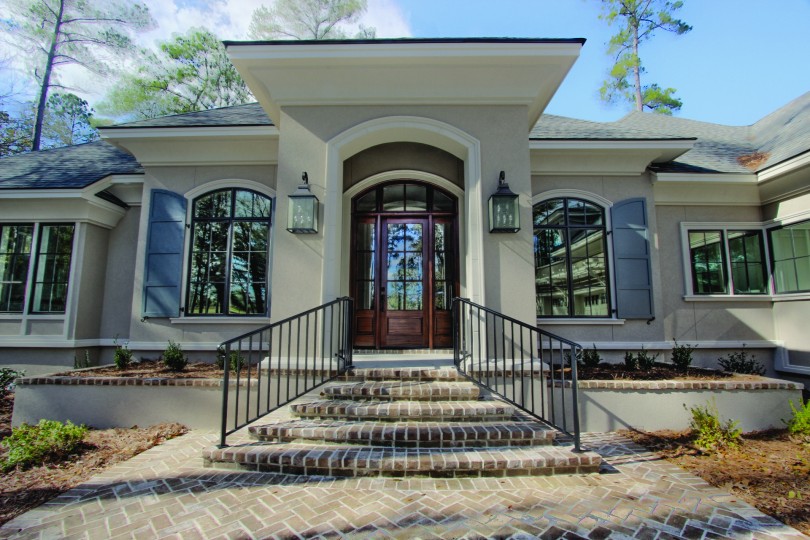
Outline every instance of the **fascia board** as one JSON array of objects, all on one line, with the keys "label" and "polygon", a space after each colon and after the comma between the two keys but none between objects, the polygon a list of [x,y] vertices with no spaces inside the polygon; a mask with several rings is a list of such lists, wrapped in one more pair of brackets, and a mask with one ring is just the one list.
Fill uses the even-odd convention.
[{"label": "fascia board", "polygon": [[595,139],[590,140],[570,139],[530,139],[529,146],[531,150],[647,150],[653,149],[683,151],[682,153],[692,149],[695,143],[695,139],[627,140]]},{"label": "fascia board", "polygon": [[259,137],[276,138],[280,135],[277,126],[222,126],[212,127],[202,126],[200,127],[164,127],[142,128],[123,128],[101,129],[100,134],[102,139],[111,141],[133,139],[155,139],[170,138],[174,139],[185,138],[255,138]]},{"label": "fascia board", "polygon": [[708,183],[731,184],[745,185],[750,184],[757,184],[757,174],[744,174],[730,173],[726,174],[676,173],[652,173],[652,179],[653,183],[695,183],[704,184]]},{"label": "fascia board", "polygon": [[760,183],[764,183],[803,167],[810,166],[810,152],[805,152],[805,153],[770,167],[758,173],[758,179]]}]

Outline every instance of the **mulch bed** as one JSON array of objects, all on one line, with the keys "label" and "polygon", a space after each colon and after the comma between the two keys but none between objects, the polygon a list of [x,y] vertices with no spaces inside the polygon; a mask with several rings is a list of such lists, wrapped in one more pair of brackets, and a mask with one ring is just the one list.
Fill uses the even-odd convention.
[{"label": "mulch bed", "polygon": [[[86,377],[168,378],[189,379],[222,379],[224,369],[218,368],[215,364],[202,362],[190,363],[181,371],[173,371],[167,368],[161,361],[151,360],[145,360],[140,362],[134,363],[125,369],[119,369],[114,366],[106,366],[88,369],[70,371],[57,374],[59,376]],[[247,376],[247,369],[243,368],[240,373],[241,378]],[[252,366],[251,371],[251,376],[256,376],[256,366]],[[231,371],[230,377],[236,377],[235,372]]]},{"label": "mulch bed", "polygon": [[791,436],[785,429],[746,434],[740,448],[709,453],[705,453],[692,445],[690,432],[662,431],[649,433],[634,431],[621,432],[638,443],[656,452],[663,458],[697,475],[712,485],[726,490],[766,513],[810,536],[810,439]]},{"label": "mulch bed", "polygon": [[690,368],[685,372],[677,369],[671,364],[656,363],[650,370],[630,370],[622,363],[613,364],[607,363],[602,363],[595,367],[586,367],[579,364],[577,371],[578,380],[698,380],[721,379],[733,377],[735,374],[727,372],[701,368]]},{"label": "mulch bed", "polygon": [[[188,432],[187,427],[174,423],[167,423],[144,428],[89,430],[79,451],[63,462],[47,464],[25,470],[15,469],[5,473],[0,472],[0,525],[87,480],[99,472],[115,464],[126,460],[158,444]],[[13,405],[13,394],[7,394],[0,399],[0,440],[10,434],[11,413]],[[0,446],[0,457],[4,456],[6,450]]]}]

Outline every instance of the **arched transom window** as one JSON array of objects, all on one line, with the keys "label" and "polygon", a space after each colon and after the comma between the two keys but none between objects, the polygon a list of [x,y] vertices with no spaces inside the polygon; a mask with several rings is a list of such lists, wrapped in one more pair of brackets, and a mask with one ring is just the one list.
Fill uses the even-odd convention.
[{"label": "arched transom window", "polygon": [[266,315],[268,311],[268,266],[271,238],[272,199],[259,193],[245,189],[221,189],[202,195],[194,200],[192,213],[190,261],[188,277],[186,315]]},{"label": "arched transom window", "polygon": [[533,212],[536,295],[537,317],[610,317],[610,291],[608,276],[605,212],[603,208],[587,201],[575,198],[561,197],[546,200],[534,205]]}]

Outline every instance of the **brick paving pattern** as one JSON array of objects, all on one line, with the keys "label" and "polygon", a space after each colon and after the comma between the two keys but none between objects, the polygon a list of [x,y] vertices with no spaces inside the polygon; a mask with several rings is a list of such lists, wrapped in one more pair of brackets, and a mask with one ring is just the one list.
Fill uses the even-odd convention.
[{"label": "brick paving pattern", "polygon": [[587,434],[583,443],[605,458],[601,474],[554,477],[441,479],[403,478],[362,478],[340,479],[222,471],[203,468],[201,452],[217,438],[214,433],[192,432],[118,465],[0,528],[1,538],[423,538],[644,538],[659,539],[678,538],[789,539],[806,537],[725,492],[651,454],[617,434]]}]

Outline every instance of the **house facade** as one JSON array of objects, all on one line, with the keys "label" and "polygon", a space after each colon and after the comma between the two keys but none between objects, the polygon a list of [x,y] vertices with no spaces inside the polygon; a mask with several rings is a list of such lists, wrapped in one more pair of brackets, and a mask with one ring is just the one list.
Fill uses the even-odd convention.
[{"label": "house facade", "polygon": [[[157,358],[170,340],[180,343],[192,359],[212,359],[219,342],[342,296],[354,298],[354,347],[365,349],[443,349],[451,346],[451,298],[459,296],[599,350],[607,358],[619,360],[626,350],[656,350],[665,358],[676,342],[697,345],[697,363],[713,365],[719,356],[746,347],[773,373],[790,378],[810,375],[810,341],[801,327],[810,312],[810,94],[806,94],[751,126],[738,128],[635,112],[612,123],[596,123],[542,114],[577,57],[585,40],[448,39],[320,42],[227,42],[226,49],[258,101],[254,104],[130,123],[101,129],[103,141],[0,159],[0,364],[25,366],[29,374],[73,366],[75,359],[109,363],[115,345],[127,343],[139,358]],[[517,197],[517,209],[489,201],[504,183]],[[305,213],[308,193],[318,198],[314,224]]]}]

